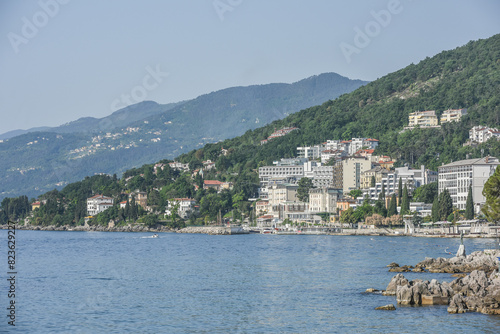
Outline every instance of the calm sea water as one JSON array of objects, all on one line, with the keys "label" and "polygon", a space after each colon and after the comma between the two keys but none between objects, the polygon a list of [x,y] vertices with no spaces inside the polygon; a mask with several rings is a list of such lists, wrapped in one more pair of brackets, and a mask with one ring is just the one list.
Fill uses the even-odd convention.
[{"label": "calm sea water", "polygon": [[[31,333],[332,333],[499,333],[500,317],[475,314],[449,315],[445,306],[411,307],[397,307],[396,311],[374,311],[375,307],[396,302],[396,298],[362,293],[369,287],[385,289],[392,275],[385,266],[391,262],[415,264],[427,257],[450,256],[445,250],[456,252],[459,239],[416,238],[261,235],[216,236],[185,234],[161,233],[159,238],[150,238],[150,233],[60,232],[17,231],[16,332]],[[7,324],[7,230],[0,232],[0,278],[0,308],[5,315],[0,317],[0,332],[11,330]],[[494,247],[493,240],[466,240],[466,252]],[[452,280],[449,275],[409,273],[408,278]]]}]

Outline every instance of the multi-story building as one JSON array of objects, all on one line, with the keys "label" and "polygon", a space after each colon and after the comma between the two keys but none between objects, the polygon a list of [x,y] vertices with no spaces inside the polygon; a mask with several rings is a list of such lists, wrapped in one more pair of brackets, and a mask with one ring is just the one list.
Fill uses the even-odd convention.
[{"label": "multi-story building", "polygon": [[466,203],[468,194],[469,186],[472,186],[472,194],[476,214],[480,212],[481,207],[485,204],[486,200],[482,193],[484,185],[488,179],[494,172],[497,166],[500,165],[498,158],[488,156],[484,158],[463,160],[454,162],[438,167],[438,190],[440,194],[444,189],[448,190],[453,201],[454,207],[462,210],[466,208]]},{"label": "multi-story building", "polygon": [[332,187],[333,185],[333,171],[334,167],[332,166],[316,166],[312,168],[312,177],[313,185],[316,187]]},{"label": "multi-story building", "polygon": [[[367,170],[371,169],[372,167],[371,161],[368,159],[360,157],[350,157],[346,159],[339,162],[342,167],[342,188],[344,193],[348,193],[354,189],[359,189],[361,185],[361,174]],[[337,187],[335,181],[333,187]],[[337,173],[333,172],[338,175],[338,170]]]},{"label": "multi-story building", "polygon": [[389,172],[388,170],[379,166],[376,166],[373,168],[363,172],[361,176],[361,189],[365,189],[371,187],[372,179],[373,178],[375,179],[375,183],[380,183],[382,182],[382,178],[386,177]]},{"label": "multi-story building", "polygon": [[438,119],[436,115],[434,110],[432,111],[417,111],[409,114],[409,123],[408,127],[412,128],[413,127],[418,127],[416,126],[425,127],[438,126]]},{"label": "multi-story building", "polygon": [[255,208],[256,211],[258,216],[265,214],[267,214],[269,211],[269,201],[265,200],[260,200],[255,203],[256,207]]},{"label": "multi-story building", "polygon": [[450,109],[443,111],[443,112],[440,119],[441,124],[451,122],[457,122],[461,120],[461,117],[467,114],[467,108],[462,108],[464,109]]},{"label": "multi-story building", "polygon": [[195,206],[196,202],[194,199],[188,198],[175,198],[168,200],[168,205],[166,209],[166,214],[170,215],[172,214],[172,210],[178,205],[179,206],[177,212],[180,217],[184,219],[189,215],[189,213],[195,210]]},{"label": "multi-story building", "polygon": [[479,143],[483,143],[487,141],[491,138],[495,138],[500,139],[500,131],[496,128],[491,128],[484,126],[474,126],[469,132],[469,140],[475,142]]},{"label": "multi-story building", "polygon": [[350,141],[349,150],[349,155],[353,155],[358,151],[364,148],[367,149],[375,149],[378,145],[379,141],[377,139],[367,138],[354,138]]},{"label": "multi-story building", "polygon": [[134,198],[136,203],[146,210],[147,204],[147,194],[146,192],[142,192],[138,190],[135,191],[130,193],[129,196],[129,203],[131,200],[133,196]]},{"label": "multi-story building", "polygon": [[270,179],[275,178],[292,177],[296,177],[298,180],[304,176],[304,165],[292,165],[290,166],[265,166],[259,168],[259,179],[262,187],[267,185]]},{"label": "multi-story building", "polygon": [[338,189],[323,187],[319,188],[314,188],[309,190],[309,211],[319,213],[317,212],[322,212],[335,213],[337,210],[337,202],[342,196],[342,189]]},{"label": "multi-story building", "polygon": [[316,146],[301,147],[297,147],[297,156],[300,158],[305,158],[310,160],[320,158],[323,149],[322,145],[314,145]]},{"label": "multi-story building", "polygon": [[268,187],[268,198],[270,213],[277,216],[280,209],[279,208],[280,203],[287,202],[299,202],[297,194],[298,185],[294,184],[276,184]]},{"label": "multi-story building", "polygon": [[94,216],[101,212],[102,212],[109,208],[113,206],[114,202],[113,198],[112,197],[108,197],[101,195],[96,195],[92,197],[87,199],[87,212],[89,216]]},{"label": "multi-story building", "polygon": [[382,192],[382,188],[384,188],[386,196],[389,196],[394,193],[399,193],[400,189],[399,188],[399,179],[401,179],[402,187],[406,185],[409,195],[411,196],[414,190],[419,187],[438,180],[437,172],[427,169],[422,165],[420,169],[414,169],[407,166],[396,168],[395,171],[389,172],[382,177],[380,181],[377,181],[374,187],[363,188],[363,196],[367,196],[371,199],[378,199],[379,194]]}]

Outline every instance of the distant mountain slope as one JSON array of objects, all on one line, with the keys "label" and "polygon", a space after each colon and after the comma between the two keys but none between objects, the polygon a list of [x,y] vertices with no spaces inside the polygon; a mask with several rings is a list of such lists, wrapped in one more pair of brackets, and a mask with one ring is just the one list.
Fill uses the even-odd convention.
[{"label": "distant mountain slope", "polygon": [[23,194],[33,197],[55,188],[61,188],[66,184],[96,173],[118,174],[130,168],[167,158],[171,158],[205,144],[236,136],[303,109],[349,92],[367,83],[359,80],[352,80],[333,73],[327,73],[305,79],[293,84],[272,84],[230,88],[204,95],[192,100],[173,105],[160,105],[153,102],[144,102],[122,109],[103,119],[86,118],[43,132],[28,133],[12,138],[0,144],[0,198],[17,196]]},{"label": "distant mountain slope", "polygon": [[116,111],[110,115],[102,118],[87,117],[83,117],[77,120],[55,127],[38,127],[25,130],[15,130],[0,134],[0,139],[7,139],[28,133],[37,132],[73,133],[86,132],[92,132],[107,131],[119,127],[125,127],[134,122],[151,116],[160,113],[162,113],[182,104],[183,102],[161,105],[152,101],[145,101],[121,109]]}]

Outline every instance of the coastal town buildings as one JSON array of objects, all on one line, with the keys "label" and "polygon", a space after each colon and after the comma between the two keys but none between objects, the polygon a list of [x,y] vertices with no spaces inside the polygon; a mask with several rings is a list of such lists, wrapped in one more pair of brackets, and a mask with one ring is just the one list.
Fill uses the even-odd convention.
[{"label": "coastal town buildings", "polygon": [[461,120],[462,116],[466,115],[467,113],[467,108],[462,108],[464,109],[450,109],[446,110],[441,114],[440,123],[442,124],[450,122],[457,122]]},{"label": "coastal town buildings", "polygon": [[406,185],[409,195],[411,196],[414,190],[419,187],[438,180],[438,173],[434,171],[427,169],[422,165],[420,169],[416,169],[406,166],[397,168],[393,171],[389,171],[380,179],[382,180],[376,182],[375,186],[372,186],[362,189],[363,193],[363,197],[368,196],[371,200],[376,200],[384,187],[386,196],[389,196],[394,193],[399,193],[399,179],[401,179],[402,187]]},{"label": "coastal town buildings", "polygon": [[114,200],[112,197],[107,197],[103,195],[98,194],[87,199],[87,212],[89,216],[94,216],[101,212],[102,212],[109,208],[113,206]]},{"label": "coastal town buildings", "polygon": [[494,172],[497,166],[500,165],[498,158],[488,156],[484,158],[463,160],[454,162],[438,167],[439,178],[438,179],[438,192],[440,193],[446,189],[448,190],[453,201],[453,206],[461,210],[465,210],[469,187],[472,186],[472,193],[475,212],[479,213],[482,206],[485,204],[486,200],[482,193],[484,185],[488,179]]}]

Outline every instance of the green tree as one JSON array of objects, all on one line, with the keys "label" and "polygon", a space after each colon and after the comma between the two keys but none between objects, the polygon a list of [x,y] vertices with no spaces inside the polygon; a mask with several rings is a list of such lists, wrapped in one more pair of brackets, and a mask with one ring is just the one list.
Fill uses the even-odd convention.
[{"label": "green tree", "polygon": [[303,202],[309,202],[309,190],[314,187],[311,179],[306,177],[302,177],[299,181],[298,185],[297,194],[298,199]]},{"label": "green tree", "polygon": [[158,216],[154,214],[148,214],[142,218],[142,223],[143,221],[144,225],[150,228],[155,227],[158,223]]},{"label": "green tree", "polygon": [[389,217],[397,214],[397,202],[396,204],[397,199],[395,194],[393,193],[391,197],[390,204],[389,202],[389,207],[387,210],[387,217]]},{"label": "green tree", "polygon": [[436,181],[419,187],[414,190],[413,195],[413,200],[417,202],[432,203],[433,203],[434,198],[437,197],[438,193],[438,182]]},{"label": "green tree", "polygon": [[409,204],[410,204],[409,199],[407,186],[406,183],[403,189],[403,193],[401,203],[401,216],[405,215],[410,213],[410,209]]},{"label": "green tree", "polygon": [[436,222],[439,221],[439,201],[438,196],[435,196],[432,206],[431,213],[432,222]]},{"label": "green tree", "polygon": [[358,221],[355,213],[354,209],[350,207],[347,210],[343,211],[340,217],[340,222],[343,224],[354,224]]},{"label": "green tree", "polygon": [[355,199],[361,196],[362,195],[362,191],[359,189],[353,189],[355,190],[351,190],[349,193],[350,196]]},{"label": "green tree", "polygon": [[469,186],[468,194],[466,203],[465,218],[468,220],[474,219],[474,208],[472,190],[472,186]]},{"label": "green tree", "polygon": [[485,184],[482,192],[486,199],[486,202],[482,209],[482,211],[485,215],[488,220],[492,222],[496,222],[500,221],[500,166],[498,166],[495,171],[493,175],[489,178]]},{"label": "green tree", "polygon": [[438,200],[439,202],[439,206],[438,211],[440,220],[447,220],[448,216],[453,212],[453,202],[450,195],[448,190],[444,189],[439,196]]},{"label": "green tree", "polygon": [[402,179],[403,178],[399,177],[398,186],[398,203],[402,204],[401,203],[402,199],[402,193],[403,189],[402,184]]},{"label": "green tree", "polygon": [[375,176],[372,176],[370,182],[370,187],[375,187],[376,181]]}]

